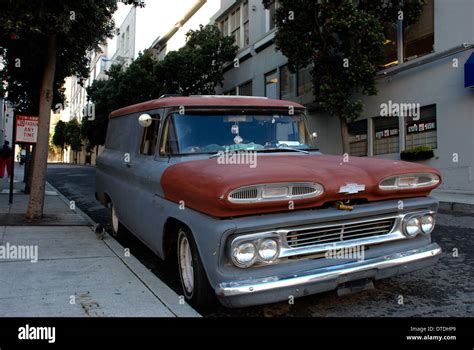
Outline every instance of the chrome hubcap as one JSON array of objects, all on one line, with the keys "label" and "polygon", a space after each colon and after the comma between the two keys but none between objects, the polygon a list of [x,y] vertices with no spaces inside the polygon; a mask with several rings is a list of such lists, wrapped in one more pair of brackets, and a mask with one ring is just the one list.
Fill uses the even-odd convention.
[{"label": "chrome hubcap", "polygon": [[184,236],[180,239],[179,250],[179,258],[181,274],[184,287],[187,293],[190,294],[193,292],[194,284],[194,278],[192,260],[192,255],[188,239]]}]

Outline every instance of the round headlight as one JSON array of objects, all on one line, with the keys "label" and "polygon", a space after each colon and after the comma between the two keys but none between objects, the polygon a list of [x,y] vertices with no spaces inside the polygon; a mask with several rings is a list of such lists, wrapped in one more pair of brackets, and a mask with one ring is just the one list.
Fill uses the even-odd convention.
[{"label": "round headlight", "polygon": [[421,229],[424,234],[428,234],[429,233],[433,230],[434,226],[434,219],[432,215],[425,215],[421,217],[420,220]]},{"label": "round headlight", "polygon": [[262,240],[259,246],[258,254],[260,258],[264,261],[268,262],[273,260],[277,258],[279,251],[279,244],[273,239],[266,239]]},{"label": "round headlight", "polygon": [[417,235],[420,231],[420,221],[418,218],[414,217],[406,221],[405,226],[405,234],[410,237],[413,237]]},{"label": "round headlight", "polygon": [[249,242],[245,242],[236,246],[233,250],[233,257],[235,262],[241,267],[249,267],[255,262],[257,255],[257,250],[254,244]]}]

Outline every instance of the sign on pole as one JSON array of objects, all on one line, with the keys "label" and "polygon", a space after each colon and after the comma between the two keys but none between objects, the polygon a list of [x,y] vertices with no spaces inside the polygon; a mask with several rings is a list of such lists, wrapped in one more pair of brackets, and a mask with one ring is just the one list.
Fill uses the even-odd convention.
[{"label": "sign on pole", "polygon": [[16,115],[16,143],[37,143],[38,127],[38,116],[32,116]]}]

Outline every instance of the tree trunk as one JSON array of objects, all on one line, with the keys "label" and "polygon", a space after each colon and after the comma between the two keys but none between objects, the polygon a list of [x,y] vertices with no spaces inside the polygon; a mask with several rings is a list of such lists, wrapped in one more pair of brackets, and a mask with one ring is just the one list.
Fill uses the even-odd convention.
[{"label": "tree trunk", "polygon": [[45,65],[40,93],[39,110],[38,135],[35,150],[35,157],[32,172],[32,177],[28,207],[26,217],[29,219],[40,219],[43,215],[46,174],[48,152],[49,134],[50,118],[53,96],[53,86],[56,68],[57,40],[55,35],[48,36],[48,46],[47,57]]},{"label": "tree trunk", "polygon": [[339,118],[340,122],[341,138],[342,142],[343,154],[350,154],[349,134],[347,121],[344,117],[340,116]]}]

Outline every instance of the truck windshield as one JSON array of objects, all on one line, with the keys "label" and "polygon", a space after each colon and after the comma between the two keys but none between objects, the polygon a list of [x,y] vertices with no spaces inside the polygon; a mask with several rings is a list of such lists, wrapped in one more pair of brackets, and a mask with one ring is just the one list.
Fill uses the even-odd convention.
[{"label": "truck windshield", "polygon": [[212,154],[224,151],[240,151],[249,150],[262,152],[276,150],[286,151],[297,150],[315,150],[314,140],[309,135],[304,120],[304,115],[283,115],[277,114],[257,115],[181,115],[176,113],[169,117],[164,128],[161,146],[161,153],[172,155],[203,154]]}]

